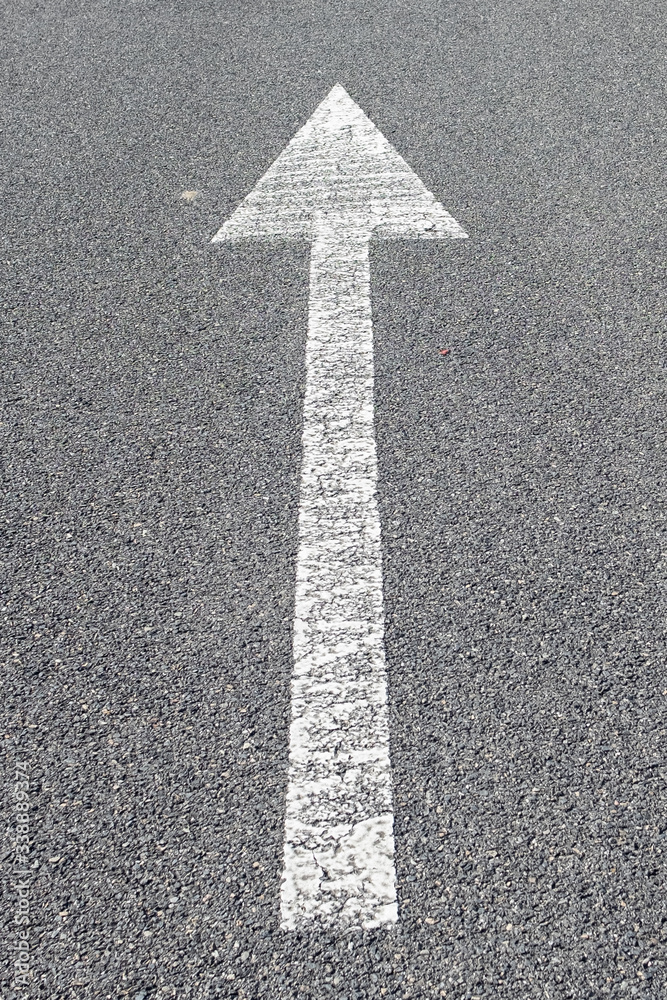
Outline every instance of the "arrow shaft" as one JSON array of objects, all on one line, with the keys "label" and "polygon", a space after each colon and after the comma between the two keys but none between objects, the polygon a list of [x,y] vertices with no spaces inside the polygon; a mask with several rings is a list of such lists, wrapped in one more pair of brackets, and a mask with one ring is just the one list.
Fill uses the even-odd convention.
[{"label": "arrow shaft", "polygon": [[396,921],[392,794],[387,709],[380,526],[376,495],[377,467],[373,414],[373,337],[370,295],[369,230],[319,218],[314,228],[311,256],[310,287],[294,635],[289,778],[286,804],[284,876],[281,901],[283,928],[294,929],[316,922],[329,927],[372,926]]}]

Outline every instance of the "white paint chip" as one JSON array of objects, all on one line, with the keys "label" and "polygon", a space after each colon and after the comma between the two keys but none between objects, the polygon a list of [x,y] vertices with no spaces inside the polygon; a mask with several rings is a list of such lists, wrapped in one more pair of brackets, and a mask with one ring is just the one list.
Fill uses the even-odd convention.
[{"label": "white paint chip", "polygon": [[292,930],[315,924],[340,929],[377,927],[397,920],[384,635],[381,546],[373,407],[373,337],[370,292],[369,245],[371,238],[465,238],[465,234],[341,86],[337,85],[214,238],[216,242],[250,238],[308,238],[312,243],[295,609],[289,775],[286,801],[284,875],[281,898],[282,928]]}]

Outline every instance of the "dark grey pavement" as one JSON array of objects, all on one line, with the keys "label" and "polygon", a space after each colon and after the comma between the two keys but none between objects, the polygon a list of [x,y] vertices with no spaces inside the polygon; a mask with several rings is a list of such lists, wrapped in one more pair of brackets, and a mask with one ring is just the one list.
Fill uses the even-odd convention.
[{"label": "dark grey pavement", "polygon": [[[667,996],[667,667],[667,432],[665,364],[665,17],[658,2],[464,2],[149,2],[23,2],[7,5],[2,26],[1,441],[2,472],[0,606],[4,756],[0,989],[11,998],[15,953],[14,768],[26,761],[30,772],[30,998],[310,1000],[584,1000]],[[400,920],[396,927],[351,936],[286,934],[278,926],[288,740],[290,660],[308,280],[307,245],[210,246],[210,238],[336,82],[341,83],[471,236],[464,243],[377,243],[372,253],[378,439]]]}]

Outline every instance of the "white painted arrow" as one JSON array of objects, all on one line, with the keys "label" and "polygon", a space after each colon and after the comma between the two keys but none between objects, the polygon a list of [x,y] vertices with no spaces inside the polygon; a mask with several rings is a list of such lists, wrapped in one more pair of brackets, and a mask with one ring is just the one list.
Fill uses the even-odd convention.
[{"label": "white painted arrow", "polygon": [[311,241],[310,285],[293,654],[292,709],[281,908],[283,929],[303,928],[313,922],[338,929],[380,926],[397,920],[385,660],[380,525],[376,496],[377,466],[373,421],[373,338],[370,293],[369,243],[371,238],[463,238],[467,236],[341,86],[337,84],[214,238],[214,242],[248,238],[305,238]]}]

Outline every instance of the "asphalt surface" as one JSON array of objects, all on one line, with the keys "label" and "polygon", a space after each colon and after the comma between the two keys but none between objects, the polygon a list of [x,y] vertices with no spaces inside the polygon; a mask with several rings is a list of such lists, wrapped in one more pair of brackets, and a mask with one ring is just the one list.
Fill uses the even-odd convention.
[{"label": "asphalt surface", "polygon": [[[156,998],[547,1000],[667,995],[666,579],[665,250],[665,18],[657,2],[362,3],[356,2],[41,2],[8,4],[2,26],[2,387],[1,630],[4,745],[1,973],[2,997]],[[308,268],[307,245],[211,246],[211,237],[336,82],[341,83],[471,236],[461,243],[377,243],[372,250],[376,393],[399,915],[396,927],[346,936],[279,930]],[[26,762],[30,772],[30,986],[15,991],[15,768]]]}]

